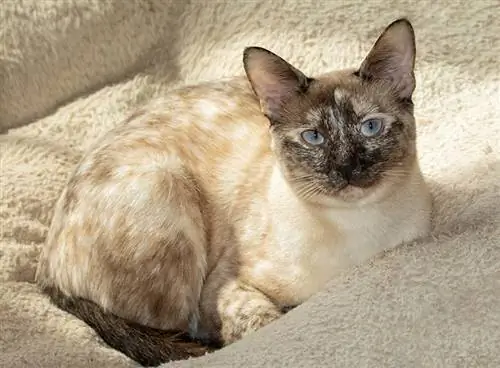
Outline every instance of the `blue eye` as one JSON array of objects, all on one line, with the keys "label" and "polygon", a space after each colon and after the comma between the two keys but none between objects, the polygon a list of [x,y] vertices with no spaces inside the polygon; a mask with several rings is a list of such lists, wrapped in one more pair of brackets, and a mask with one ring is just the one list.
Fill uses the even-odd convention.
[{"label": "blue eye", "polygon": [[301,133],[301,135],[304,141],[309,144],[314,145],[319,145],[323,143],[325,139],[324,139],[323,135],[316,130],[306,130]]},{"label": "blue eye", "polygon": [[362,123],[361,128],[361,133],[366,137],[373,137],[377,135],[382,131],[383,125],[382,121],[379,119],[370,119]]}]

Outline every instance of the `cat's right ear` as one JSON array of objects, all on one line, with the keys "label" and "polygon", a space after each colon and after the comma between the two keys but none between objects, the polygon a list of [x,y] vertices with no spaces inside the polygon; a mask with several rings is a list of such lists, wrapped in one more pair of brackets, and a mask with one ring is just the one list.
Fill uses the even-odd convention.
[{"label": "cat's right ear", "polygon": [[404,99],[411,98],[413,92],[415,88],[415,78],[414,74],[415,58],[415,36],[413,28],[410,22],[406,19],[402,18],[391,23],[382,33],[363,62],[359,70],[359,75],[365,79],[385,80],[390,84],[399,97]]},{"label": "cat's right ear", "polygon": [[270,51],[260,47],[248,47],[244,49],[243,58],[243,62],[245,71],[248,79],[256,95],[259,99],[262,111],[271,121],[279,120],[284,103],[292,97],[304,92],[308,88],[309,79],[300,71],[283,59]]}]

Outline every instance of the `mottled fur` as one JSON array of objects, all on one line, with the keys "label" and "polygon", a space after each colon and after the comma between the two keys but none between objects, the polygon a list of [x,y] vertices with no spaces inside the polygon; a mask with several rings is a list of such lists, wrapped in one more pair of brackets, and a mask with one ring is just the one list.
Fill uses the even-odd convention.
[{"label": "mottled fur", "polygon": [[[415,126],[411,97],[414,87],[414,34],[408,20],[397,20],[385,30],[359,69],[343,70],[311,79],[271,52],[255,47],[244,50],[244,65],[247,77],[183,88],[151,104],[101,139],[82,159],[58,202],[36,277],[57,305],[88,322],[111,345],[145,365],[202,353],[194,341],[175,350],[176,342],[152,330],[150,338],[143,337],[148,328],[191,334],[191,338],[228,344],[280,317],[285,308],[301,303],[323,287],[340,269],[363,262],[381,251],[428,234],[431,202],[416,157]],[[368,139],[360,134],[360,123],[373,116],[383,122],[382,134]],[[325,137],[323,145],[311,146],[300,137],[303,131],[314,129]]]}]

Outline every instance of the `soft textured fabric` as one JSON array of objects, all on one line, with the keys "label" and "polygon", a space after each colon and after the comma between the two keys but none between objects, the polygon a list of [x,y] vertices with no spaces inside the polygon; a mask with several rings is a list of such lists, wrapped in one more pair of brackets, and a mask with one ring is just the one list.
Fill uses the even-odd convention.
[{"label": "soft textured fabric", "polygon": [[237,343],[205,357],[166,364],[164,367],[500,367],[500,2],[496,0],[417,1],[405,0],[308,1],[286,0],[260,1],[92,0],[2,0],[0,4],[0,183],[0,367],[130,367],[135,363],[103,344],[89,326],[52,306],[33,284],[36,261],[49,225],[55,200],[83,151],[103,133],[120,122],[129,112],[149,99],[179,85],[242,73],[242,53],[244,46],[257,45],[271,49],[309,74],[358,65],[384,27],[399,16],[408,16],[417,33],[417,89],[415,96],[420,163],[434,195],[435,205],[433,234],[429,239],[397,249],[336,277],[325,290],[277,321]]}]

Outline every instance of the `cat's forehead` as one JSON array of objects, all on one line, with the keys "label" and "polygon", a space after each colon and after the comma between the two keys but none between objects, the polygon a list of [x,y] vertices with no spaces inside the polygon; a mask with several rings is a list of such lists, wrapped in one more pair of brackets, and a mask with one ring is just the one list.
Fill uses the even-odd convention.
[{"label": "cat's forehead", "polygon": [[341,87],[336,88],[331,90],[328,98],[318,99],[316,103],[310,104],[310,107],[307,112],[307,118],[311,121],[320,121],[337,117],[340,115],[345,116],[350,116],[354,118],[362,118],[371,115],[376,114],[380,112],[380,106],[372,100],[363,95]]},{"label": "cat's forehead", "polygon": [[358,77],[355,76],[352,71],[342,71],[340,72],[335,72],[322,76],[315,80],[309,100],[309,108],[307,112],[308,119],[315,121],[324,119],[336,115],[340,112],[355,117],[362,117],[380,112],[380,104],[378,99],[374,98],[372,91],[361,83]]}]

